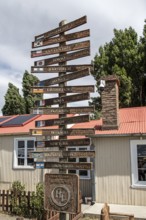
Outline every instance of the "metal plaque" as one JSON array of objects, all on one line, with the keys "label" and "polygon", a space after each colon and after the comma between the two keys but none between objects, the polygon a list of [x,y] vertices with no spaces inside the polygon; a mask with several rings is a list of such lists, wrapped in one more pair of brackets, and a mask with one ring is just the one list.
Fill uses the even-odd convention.
[{"label": "metal plaque", "polygon": [[90,30],[88,29],[86,30],[77,32],[69,34],[64,35],[62,36],[50,38],[45,38],[45,39],[32,42],[32,48],[36,48],[49,45],[55,44],[68,41],[74,40],[90,36]]},{"label": "metal plaque", "polygon": [[54,87],[56,86],[50,87],[33,86],[32,89],[32,93],[36,94],[49,93],[77,93],[90,92],[94,92],[94,86],[90,85],[86,86],[74,86],[58,87]]},{"label": "metal plaque", "polygon": [[74,146],[89,146],[90,144],[90,139],[88,138],[84,138],[82,139],[66,139],[58,140],[42,141],[36,141],[35,143],[35,147],[40,149],[41,151],[40,147],[41,149],[42,147],[44,152],[45,148],[50,147],[59,147]]},{"label": "metal plaque", "polygon": [[30,111],[34,114],[51,114],[53,115],[56,114],[54,115],[59,114],[78,114],[76,113],[80,114],[89,113],[93,113],[95,109],[94,110],[94,106],[84,106],[80,107],[68,107],[64,108],[52,107],[51,108],[47,107],[35,107]]},{"label": "metal plaque", "polygon": [[90,68],[90,70],[93,66],[89,64],[85,64],[87,65],[75,65],[59,66],[46,66],[40,67],[42,66],[38,67],[40,66],[37,67],[33,66],[31,68],[31,72],[34,73],[51,73],[66,72],[71,72],[78,71],[83,69]]},{"label": "metal plaque", "polygon": [[49,55],[58,54],[62,52],[68,52],[77,50],[82,49],[84,49],[90,47],[90,41],[88,40],[89,41],[78,42],[80,43],[75,43],[63,46],[55,47],[39,50],[31,51],[31,58],[39,57],[41,56],[45,56]]},{"label": "metal plaque", "polygon": [[90,128],[85,129],[79,128],[81,129],[63,129],[65,130],[59,129],[30,129],[31,135],[38,136],[38,135],[49,136],[49,135],[52,136],[60,136],[64,135],[71,136],[79,136],[92,135],[96,132],[95,131],[94,129],[88,129]]},{"label": "metal plaque", "polygon": [[86,100],[90,99],[90,94],[88,93],[81,93],[83,94],[78,94],[74,95],[64,96],[55,98],[47,99],[39,101],[37,101],[35,102],[35,106],[39,106],[37,107],[43,106],[47,106],[59,104],[64,103],[76,102],[79,101]]},{"label": "metal plaque", "polygon": [[38,82],[38,86],[47,86],[57,84],[64,82],[70,81],[76,79],[87,76],[91,73],[90,72],[89,68],[85,68],[87,69],[79,70],[79,71],[68,74],[62,76],[56,77],[49,79],[41,81],[40,82],[39,84]]},{"label": "metal plaque", "polygon": [[46,210],[62,212],[63,213],[70,213],[75,214],[79,212],[79,179],[78,175],[74,174],[45,174],[45,197],[44,206]]},{"label": "metal plaque", "polygon": [[91,55],[90,54],[90,49],[85,49],[75,52],[64,55],[62,55],[55,57],[47,59],[45,59],[37,61],[34,62],[34,66],[37,66],[42,67],[48,65],[54,64],[58,64],[59,62],[63,62],[76,59],[81,58],[87,56]]},{"label": "metal plaque", "polygon": [[35,121],[35,127],[43,127],[48,126],[59,125],[70,124],[74,124],[84,122],[89,122],[90,118],[89,119],[89,115],[82,115],[78,116],[63,118],[59,118],[55,119],[43,120]]},{"label": "metal plaque", "polygon": [[61,33],[72,29],[86,23],[87,21],[87,17],[85,16],[82,17],[76,20],[66,24],[60,27],[56,28],[52,30],[37,36],[35,36],[35,41],[38,40],[39,40],[50,37],[57,35]]}]

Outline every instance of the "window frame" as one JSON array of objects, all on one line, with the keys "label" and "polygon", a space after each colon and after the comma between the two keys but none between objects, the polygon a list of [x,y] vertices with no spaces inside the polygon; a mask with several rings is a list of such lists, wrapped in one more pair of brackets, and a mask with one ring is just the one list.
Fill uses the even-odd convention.
[{"label": "window frame", "polygon": [[[72,150],[70,149],[75,149],[75,151],[83,151],[81,150],[86,148],[86,151],[89,151],[90,150],[90,146],[71,146],[66,148],[69,150],[69,149]],[[79,173],[81,170],[75,170],[76,172],[74,173],[80,176],[78,177],[83,180],[87,180],[91,179],[91,171],[90,170],[86,170],[87,172],[87,176],[83,176],[79,175]],[[90,157],[86,157],[87,161],[87,163],[90,162]],[[79,163],[79,159],[81,158],[75,158],[77,163],[78,161]]]},{"label": "window frame", "polygon": [[132,183],[131,187],[134,188],[146,188],[146,181],[139,181],[138,178],[138,168],[137,157],[138,159],[137,150],[137,145],[146,145],[146,140],[131,140],[130,142],[131,158],[131,175]]},{"label": "window frame", "polygon": [[[17,137],[19,138],[14,138],[14,145],[13,160],[13,169],[35,169],[33,165],[18,165],[18,153],[17,155],[18,151],[18,141],[24,141],[25,143],[24,149],[25,153],[24,160],[27,160],[26,153],[26,142],[30,140],[33,140],[34,142],[36,141],[36,137]],[[34,151],[35,149],[35,144],[34,146]]]}]

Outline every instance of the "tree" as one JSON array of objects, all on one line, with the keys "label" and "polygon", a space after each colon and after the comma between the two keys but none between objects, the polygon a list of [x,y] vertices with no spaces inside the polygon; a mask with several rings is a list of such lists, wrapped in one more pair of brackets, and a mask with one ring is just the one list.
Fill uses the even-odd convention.
[{"label": "tree", "polygon": [[30,109],[34,106],[34,102],[39,99],[42,99],[42,95],[40,94],[33,94],[31,88],[33,85],[37,84],[39,80],[38,79],[37,77],[33,75],[28,73],[28,71],[25,71],[24,76],[23,74],[22,84],[23,90],[22,88],[23,94],[23,95],[25,103],[25,111],[28,115],[30,113]]},{"label": "tree", "polygon": [[4,115],[12,115],[23,114],[25,113],[25,109],[24,100],[19,93],[19,89],[11,83],[8,84],[8,89],[5,96],[5,103],[2,109],[3,116]]},{"label": "tree", "polygon": [[134,29],[131,27],[127,29],[121,30],[114,29],[114,36],[110,42],[105,44],[105,45],[100,47],[98,52],[95,56],[92,62],[94,67],[92,73],[92,74],[97,82],[97,88],[98,86],[99,79],[105,76],[114,74],[118,76],[120,81],[120,91],[119,89],[120,97],[120,107],[137,106],[146,104],[146,102],[142,101],[143,93],[144,91],[146,96],[146,91],[142,90],[142,83],[144,79],[143,74],[146,69],[146,24],[144,27],[143,37],[138,41],[138,36]]}]

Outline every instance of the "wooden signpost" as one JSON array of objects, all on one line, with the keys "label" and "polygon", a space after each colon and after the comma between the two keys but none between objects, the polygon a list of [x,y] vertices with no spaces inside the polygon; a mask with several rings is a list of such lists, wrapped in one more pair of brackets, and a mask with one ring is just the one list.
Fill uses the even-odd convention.
[{"label": "wooden signpost", "polygon": [[[36,36],[32,44],[31,58],[45,57],[45,58],[35,61],[33,66],[31,68],[32,73],[42,73],[40,74],[58,73],[58,76],[40,81],[38,84],[32,87],[32,92],[35,94],[48,94],[57,93],[58,97],[40,100],[37,100],[32,111],[35,114],[48,114],[48,120],[36,120],[35,127],[37,128],[30,130],[31,135],[38,136],[51,137],[55,136],[59,139],[51,140],[37,140],[35,143],[36,151],[30,153],[30,157],[34,157],[35,168],[40,169],[59,169],[59,174],[46,174],[45,179],[45,209],[54,210],[60,212],[60,219],[65,220],[66,216],[65,213],[72,213],[77,214],[80,212],[79,207],[79,177],[74,174],[67,174],[67,170],[88,170],[92,169],[92,163],[77,162],[70,162],[69,158],[77,158],[95,157],[95,151],[71,151],[67,150],[69,147],[90,146],[90,139],[84,136],[95,133],[94,129],[90,128],[69,128],[66,126],[78,123],[89,122],[89,113],[94,113],[94,107],[92,106],[70,107],[66,105],[69,103],[77,102],[90,99],[90,92],[94,92],[94,86],[90,85],[84,85],[81,80],[81,86],[67,86],[68,81],[77,80],[89,76],[92,68],[91,64],[68,65],[66,61],[71,61],[76,59],[85,57],[90,55],[90,41],[88,40],[77,42],[78,39],[89,37],[90,33],[89,29],[79,31],[72,33],[66,33],[66,32],[87,23],[87,17],[84,16],[69,23],[62,21],[57,28]],[[83,136],[84,138],[67,139],[69,136]],[[49,120],[49,114],[58,115],[58,117]],[[79,115],[69,116],[66,114],[81,114]],[[53,158],[58,158],[58,162],[54,162]],[[57,151],[52,148],[56,147],[59,149]],[[68,41],[72,41],[76,40],[75,42],[67,43]],[[57,127],[52,129],[51,126],[55,126]],[[77,194],[73,194],[76,190]],[[55,44],[55,46],[48,46]]]}]

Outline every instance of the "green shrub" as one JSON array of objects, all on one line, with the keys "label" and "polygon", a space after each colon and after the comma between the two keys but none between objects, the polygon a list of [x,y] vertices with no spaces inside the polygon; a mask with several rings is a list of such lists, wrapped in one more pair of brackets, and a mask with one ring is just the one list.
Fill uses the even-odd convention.
[{"label": "green shrub", "polygon": [[24,196],[25,186],[20,183],[20,181],[16,181],[14,182],[13,182],[11,190],[12,190],[12,195],[10,203],[11,203],[12,207],[12,214],[18,215],[20,216],[24,216],[27,211],[27,200],[25,194]]},{"label": "green shrub", "polygon": [[45,213],[44,206],[44,190],[43,183],[38,183],[36,187],[36,192],[32,192],[30,199],[30,203],[28,207],[28,200],[25,193],[25,185],[22,185],[20,181],[16,181],[14,182],[13,182],[11,190],[12,190],[12,195],[10,203],[11,203],[12,207],[12,214],[25,217],[33,218],[37,218],[38,220],[42,220]]},{"label": "green shrub", "polygon": [[44,219],[43,218],[43,216],[45,212],[44,207],[44,185],[42,183],[38,183],[36,187],[36,192],[33,192],[31,198],[30,204],[33,209],[32,208],[33,212],[32,210],[32,215],[31,217],[35,218],[36,216],[38,220]]}]

